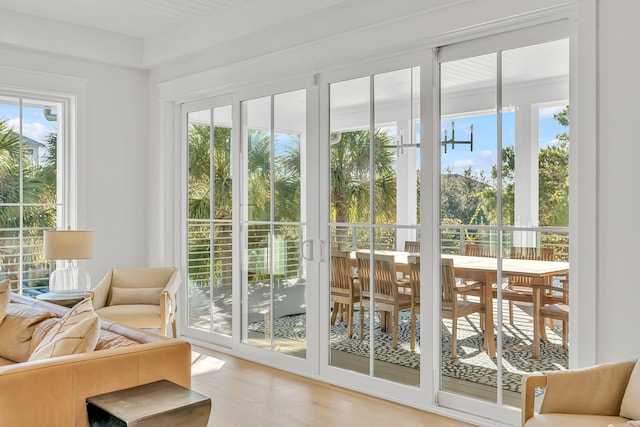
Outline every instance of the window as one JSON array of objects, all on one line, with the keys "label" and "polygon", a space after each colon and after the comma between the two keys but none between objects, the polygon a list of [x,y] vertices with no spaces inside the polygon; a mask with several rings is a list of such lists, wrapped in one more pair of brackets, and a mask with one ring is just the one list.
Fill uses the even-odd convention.
[{"label": "window", "polygon": [[50,272],[56,265],[43,258],[43,230],[64,226],[64,175],[61,161],[64,143],[64,117],[68,101],[32,94],[28,97],[0,94],[0,279],[10,279],[13,291],[33,296],[48,290]]}]

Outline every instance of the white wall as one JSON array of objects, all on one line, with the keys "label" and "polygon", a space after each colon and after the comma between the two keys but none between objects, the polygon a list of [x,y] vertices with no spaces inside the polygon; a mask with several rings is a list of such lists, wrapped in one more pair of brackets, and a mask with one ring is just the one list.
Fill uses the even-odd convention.
[{"label": "white wall", "polygon": [[94,258],[85,263],[94,283],[101,279],[107,270],[114,266],[131,266],[146,265],[147,239],[147,182],[148,113],[146,72],[14,48],[2,47],[0,54],[0,87],[45,89],[78,96],[78,213],[77,226],[95,231]]},{"label": "white wall", "polygon": [[640,262],[640,249],[638,245],[638,215],[640,211],[640,190],[638,186],[639,178],[640,142],[638,120],[640,96],[640,57],[637,53],[640,28],[637,24],[637,18],[640,14],[640,2],[633,0],[600,0],[598,18],[598,124],[597,179],[598,184],[597,307],[596,317],[597,327],[597,358],[600,362],[640,356],[640,330],[638,318],[640,298],[640,280],[635,275],[635,269]]}]

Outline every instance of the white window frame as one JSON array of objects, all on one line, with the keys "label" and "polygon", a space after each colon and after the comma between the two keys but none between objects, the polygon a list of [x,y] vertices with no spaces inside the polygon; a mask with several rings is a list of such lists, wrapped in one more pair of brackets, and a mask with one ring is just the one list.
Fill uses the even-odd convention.
[{"label": "white window frame", "polygon": [[[49,102],[60,106],[57,113],[63,118],[58,123],[56,146],[57,159],[56,164],[56,229],[78,229],[77,199],[76,182],[77,184],[76,151],[76,114],[77,110],[76,97],[72,95],[65,95],[47,91],[19,89],[8,87],[0,87],[0,94],[18,100],[19,109],[23,109],[23,100],[30,101]],[[20,249],[19,266],[19,276],[23,277],[23,243],[21,238],[19,243]],[[18,287],[18,293],[23,294],[22,280]],[[20,113],[21,128],[17,131],[22,135],[22,113]],[[18,204],[22,210],[24,204],[21,198]],[[19,173],[22,174],[22,166]],[[19,228],[22,230],[22,223]]]}]

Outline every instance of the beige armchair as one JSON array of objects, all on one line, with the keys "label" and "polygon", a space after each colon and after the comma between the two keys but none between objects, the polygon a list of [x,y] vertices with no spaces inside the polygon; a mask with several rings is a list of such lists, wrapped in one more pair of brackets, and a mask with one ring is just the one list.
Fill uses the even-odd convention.
[{"label": "beige armchair", "polygon": [[[552,371],[524,376],[523,384],[522,426],[530,427],[575,426],[587,427],[594,426],[629,426],[628,421],[640,419],[640,362],[631,361],[603,364],[586,368]],[[545,392],[538,413],[535,412],[535,388],[544,388]]]},{"label": "beige armchair", "polygon": [[162,335],[166,336],[167,326],[171,323],[173,336],[176,337],[176,300],[177,292],[181,284],[180,272],[177,268],[165,267],[147,267],[143,268],[119,268],[111,269],[97,285],[84,295],[93,299],[94,309],[99,316],[114,321],[138,328],[159,328]]}]

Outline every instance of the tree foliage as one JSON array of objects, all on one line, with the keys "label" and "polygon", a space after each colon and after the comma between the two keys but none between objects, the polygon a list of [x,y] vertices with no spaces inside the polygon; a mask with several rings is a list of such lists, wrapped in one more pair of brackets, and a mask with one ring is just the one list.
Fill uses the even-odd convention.
[{"label": "tree foliage", "polygon": [[[539,213],[538,222],[540,226],[548,226],[567,227],[569,223],[569,132],[564,132],[557,136],[555,141],[540,149],[538,156]],[[516,183],[515,168],[516,158],[514,146],[508,146],[502,149],[502,221],[504,225],[514,225],[515,199]],[[482,193],[482,206],[489,223],[496,223],[497,196],[496,192],[498,173],[497,168],[494,164],[491,174],[493,185],[486,187]],[[562,111],[553,116],[560,125],[569,127],[569,106],[566,106]]]}]

